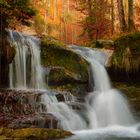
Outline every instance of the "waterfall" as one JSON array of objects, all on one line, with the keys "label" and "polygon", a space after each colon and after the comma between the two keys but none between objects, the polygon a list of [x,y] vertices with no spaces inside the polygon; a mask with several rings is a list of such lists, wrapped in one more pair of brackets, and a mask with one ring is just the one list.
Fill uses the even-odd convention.
[{"label": "waterfall", "polygon": [[[72,131],[83,130],[88,130],[90,129],[95,130],[101,128],[106,128],[116,126],[130,126],[136,123],[132,115],[127,102],[126,98],[122,96],[121,92],[116,89],[112,88],[110,81],[104,66],[106,57],[103,53],[94,50],[89,48],[85,48],[74,46],[70,46],[70,49],[82,57],[87,60],[90,65],[90,77],[91,81],[89,81],[93,90],[92,92],[88,94],[83,105],[84,109],[80,112],[82,110],[75,111],[69,106],[63,102],[58,102],[58,101],[54,93],[46,89],[45,80],[45,72],[49,75],[49,70],[47,71],[41,67],[40,60],[40,42],[37,38],[24,35],[18,32],[8,31],[9,33],[8,39],[11,44],[15,46],[16,51],[16,55],[12,63],[9,67],[9,76],[10,88],[25,89],[33,89],[46,91],[41,97],[41,104],[45,105],[46,109],[42,110],[41,112],[46,111],[44,112],[50,113],[56,116],[60,122],[60,127],[64,129]],[[72,97],[70,97],[74,101],[76,100]],[[70,100],[67,97],[66,100]]]},{"label": "waterfall", "polygon": [[10,43],[15,46],[16,51],[16,55],[12,63],[13,64],[10,64],[9,72],[10,88],[27,89],[44,89],[45,87],[44,80],[43,71],[40,64],[40,51],[39,46],[40,42],[37,38],[24,35],[19,32],[14,32],[10,30],[9,29],[9,34],[8,38]]},{"label": "waterfall", "polygon": [[[86,125],[83,119],[71,108],[66,104],[64,103],[58,102],[56,97],[55,97],[54,93],[46,89],[45,80],[45,74],[47,74],[48,75],[50,70],[47,71],[47,69],[41,67],[40,60],[40,42],[37,38],[21,34],[20,32],[14,32],[10,30],[8,32],[9,34],[8,39],[11,45],[15,47],[16,51],[16,55],[13,61],[9,66],[9,76],[10,88],[22,89],[27,90],[40,90],[45,93],[41,95],[41,104],[45,105],[45,109],[40,109],[40,112],[50,113],[56,116],[60,121],[61,122],[60,127],[69,130],[77,130],[84,129]],[[67,100],[66,96],[65,99]],[[78,123],[79,125],[76,124]]]},{"label": "waterfall", "polygon": [[84,58],[89,62],[91,71],[90,78],[91,76],[94,82],[94,86],[92,83],[93,88],[92,86],[93,91],[87,96],[86,101],[87,113],[87,117],[89,120],[89,128],[95,128],[106,127],[114,125],[120,125],[127,126],[131,125],[135,123],[133,116],[130,111],[129,106],[126,99],[121,94],[121,92],[116,89],[113,89],[111,86],[110,81],[104,66],[105,62],[105,57],[103,53],[89,48],[85,48],[73,46],[70,46],[71,49],[78,54]]}]

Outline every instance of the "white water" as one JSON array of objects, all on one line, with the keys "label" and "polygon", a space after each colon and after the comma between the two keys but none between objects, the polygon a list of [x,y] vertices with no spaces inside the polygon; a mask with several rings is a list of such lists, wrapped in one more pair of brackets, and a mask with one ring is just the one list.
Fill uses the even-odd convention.
[{"label": "white water", "polygon": [[[41,104],[44,104],[46,107],[45,111],[53,114],[59,119],[61,123],[61,127],[68,130],[77,130],[84,129],[86,125],[84,121],[76,112],[71,109],[73,108],[68,107],[68,105],[64,103],[58,103],[58,102],[54,94],[46,89],[45,82],[45,76],[44,74],[48,72],[46,70],[41,67],[40,60],[40,51],[39,47],[40,42],[37,38],[24,35],[18,32],[14,32],[10,30],[9,29],[9,34],[8,38],[11,45],[15,47],[16,51],[16,55],[13,61],[10,65],[9,76],[10,88],[22,89],[27,90],[40,90],[44,93],[42,96],[41,100]],[[40,109],[40,113],[44,111],[44,109]],[[65,98],[67,100],[68,100],[66,96]],[[74,97],[70,97],[68,98],[72,98]]]},{"label": "white water", "polygon": [[90,80],[93,91],[86,97],[86,103],[85,105],[87,109],[87,111],[85,112],[88,123],[87,129],[82,130],[74,132],[76,134],[71,138],[68,140],[121,140],[128,138],[126,139],[140,140],[140,131],[138,130],[138,126],[135,126],[136,123],[130,110],[126,98],[122,96],[121,92],[116,89],[113,89],[110,83],[110,81],[106,71],[104,67],[105,61],[105,57],[103,53],[96,51],[92,49],[79,47],[75,46],[70,46],[71,49],[89,62],[91,71],[90,72],[90,76],[92,81],[91,82]]},{"label": "white water", "polygon": [[71,49],[83,57],[89,62],[92,72],[90,76],[93,76],[94,83],[93,87],[94,91],[89,94],[86,99],[86,105],[88,113],[87,114],[89,121],[90,127],[91,129],[95,128],[104,127],[115,125],[119,125],[128,126],[134,124],[135,122],[128,105],[127,101],[121,94],[118,90],[112,88],[110,83],[109,78],[105,69],[104,66],[105,61],[104,56],[102,53],[88,48],[84,48],[76,47],[72,46]]},{"label": "white water", "polygon": [[[91,71],[90,72],[91,81],[90,81],[93,91],[86,97],[86,101],[84,105],[86,109],[83,113],[85,117],[83,117],[73,110],[69,106],[62,102],[58,102],[54,94],[48,91],[42,95],[41,103],[45,104],[47,112],[55,115],[60,121],[60,127],[67,130],[73,131],[82,130],[76,133],[76,137],[74,139],[80,140],[84,139],[85,140],[93,140],[101,136],[105,137],[106,133],[111,135],[112,132],[118,135],[118,133],[127,136],[126,132],[131,133],[134,137],[138,137],[137,133],[140,133],[131,126],[135,124],[135,122],[130,110],[127,102],[125,98],[121,94],[118,90],[112,88],[106,71],[104,67],[105,60],[105,56],[100,52],[95,51],[91,49],[86,48],[82,48],[71,46],[70,48],[75,52],[80,55],[84,58],[89,62]],[[9,72],[10,80],[10,88],[27,89],[46,89],[45,83],[43,78],[45,77],[42,69],[40,63],[40,59],[39,40],[33,37],[29,37],[18,32],[9,31],[9,39],[10,43],[16,47],[16,56],[14,60],[10,66],[10,74]]]},{"label": "white water", "polygon": [[14,45],[16,50],[16,55],[13,62],[10,65],[10,70],[9,74],[10,80],[10,88],[27,89],[43,89],[45,88],[43,76],[43,72],[40,63],[40,58],[39,41],[34,37],[30,37],[22,34],[18,32],[14,32],[10,30],[9,33],[9,40],[12,46],[13,45]]}]

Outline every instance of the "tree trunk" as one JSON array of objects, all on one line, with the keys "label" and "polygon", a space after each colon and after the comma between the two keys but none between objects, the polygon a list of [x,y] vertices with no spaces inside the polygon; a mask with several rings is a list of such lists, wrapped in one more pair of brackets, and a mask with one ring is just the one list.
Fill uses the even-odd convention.
[{"label": "tree trunk", "polygon": [[111,31],[113,36],[114,32],[114,24],[115,20],[114,9],[114,0],[111,0],[111,18],[112,30]]},{"label": "tree trunk", "polygon": [[126,24],[124,11],[123,2],[122,0],[117,0],[118,8],[119,20],[120,24],[120,28],[121,32],[125,32],[127,28]]},{"label": "tree trunk", "polygon": [[[93,3],[92,5],[92,0],[88,0],[88,16],[92,18],[93,16],[93,12],[92,7]],[[90,27],[87,27],[88,35],[89,40],[92,41],[93,41],[93,29],[89,26],[91,25],[87,25]]]},{"label": "tree trunk", "polygon": [[133,12],[133,0],[128,0],[128,28],[130,31],[135,30],[135,27],[133,17],[134,13]]}]

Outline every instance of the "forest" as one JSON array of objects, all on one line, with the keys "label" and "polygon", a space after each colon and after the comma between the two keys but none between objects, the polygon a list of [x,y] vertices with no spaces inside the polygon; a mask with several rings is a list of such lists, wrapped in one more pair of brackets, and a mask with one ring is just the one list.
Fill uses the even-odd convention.
[{"label": "forest", "polygon": [[11,139],[21,139],[55,140],[140,140],[140,47],[140,0],[0,0],[0,140]]},{"label": "forest", "polygon": [[[140,23],[139,22],[140,18],[139,14],[140,10],[139,5],[139,0],[132,1],[134,0],[105,0],[99,1],[93,0],[95,1],[89,0],[75,0],[77,1],[69,0],[40,0],[28,1],[30,0],[23,1],[11,2],[7,0],[1,0],[2,18],[4,18],[2,21],[2,26],[6,26],[19,29],[21,23],[24,25],[29,25],[39,34],[46,34],[51,35],[55,37],[60,40],[64,41],[67,43],[79,43],[78,40],[86,39],[86,41],[89,41],[97,39],[111,38],[114,37],[120,33],[126,33],[138,31],[140,27]],[[31,26],[27,21],[33,22]],[[74,39],[77,38],[77,41]],[[80,39],[80,37],[84,37]]]}]

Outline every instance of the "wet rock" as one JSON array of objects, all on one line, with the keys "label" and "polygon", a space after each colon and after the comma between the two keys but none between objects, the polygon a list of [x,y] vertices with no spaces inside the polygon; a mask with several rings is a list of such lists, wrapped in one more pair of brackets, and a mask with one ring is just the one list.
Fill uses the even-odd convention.
[{"label": "wet rock", "polygon": [[66,102],[66,104],[74,110],[81,110],[83,106],[84,105],[78,102]]},{"label": "wet rock", "polygon": [[79,74],[73,73],[67,70],[63,67],[52,67],[51,66],[49,75],[48,80],[48,85],[51,86],[58,86],[63,85],[74,82],[80,83],[81,82],[87,82],[85,81],[81,81]]},{"label": "wet rock", "polygon": [[[13,90],[9,89],[5,90],[6,89],[0,89],[0,126],[14,128],[23,128],[32,127],[51,128],[57,128],[58,126],[58,120],[52,114],[44,113],[42,112],[45,111],[46,111],[45,104],[43,107],[43,104],[41,102],[41,97],[44,93],[44,91],[20,90]],[[47,94],[46,91],[45,94]]]},{"label": "wet rock", "polygon": [[17,128],[15,129],[20,128],[27,128],[31,127],[36,128],[52,128],[57,129],[58,127],[58,121],[56,117],[51,114],[45,113],[37,113],[39,114],[35,114],[26,116],[19,116],[21,117],[13,120],[11,120],[13,121],[6,126],[9,128],[15,128],[13,129]]},{"label": "wet rock", "polygon": [[61,102],[74,101],[76,100],[76,97],[71,94],[71,92],[63,91],[53,91],[58,101]]}]

